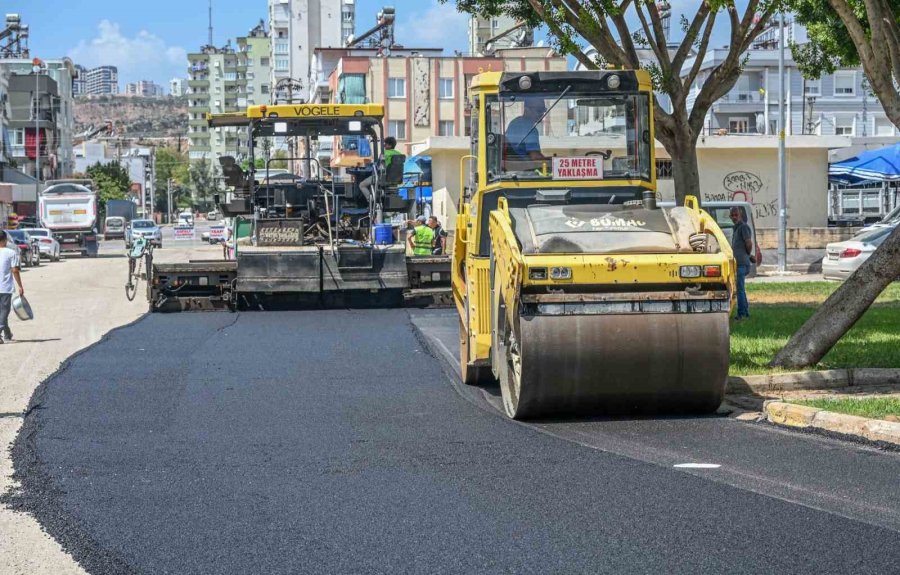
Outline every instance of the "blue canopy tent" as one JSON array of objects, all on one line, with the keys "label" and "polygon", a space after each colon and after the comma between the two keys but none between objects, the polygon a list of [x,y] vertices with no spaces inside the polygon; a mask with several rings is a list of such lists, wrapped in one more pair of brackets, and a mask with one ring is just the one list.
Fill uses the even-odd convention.
[{"label": "blue canopy tent", "polygon": [[867,151],[843,161],[831,164],[829,168],[829,180],[848,185],[854,185],[877,182],[900,182],[900,143],[880,149]]}]

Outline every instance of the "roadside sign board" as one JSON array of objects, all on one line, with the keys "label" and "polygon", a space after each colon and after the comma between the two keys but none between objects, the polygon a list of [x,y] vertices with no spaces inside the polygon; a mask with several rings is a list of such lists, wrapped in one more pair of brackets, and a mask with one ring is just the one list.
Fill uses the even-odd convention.
[{"label": "roadside sign board", "polygon": [[566,180],[578,180],[603,179],[603,158],[599,156],[583,156],[579,157],[553,157],[553,179]]},{"label": "roadside sign board", "polygon": [[211,226],[209,230],[209,237],[210,241],[216,240],[217,241],[225,241],[225,226]]},{"label": "roadside sign board", "polygon": [[174,240],[179,241],[191,240],[195,239],[194,228],[191,226],[174,226]]}]

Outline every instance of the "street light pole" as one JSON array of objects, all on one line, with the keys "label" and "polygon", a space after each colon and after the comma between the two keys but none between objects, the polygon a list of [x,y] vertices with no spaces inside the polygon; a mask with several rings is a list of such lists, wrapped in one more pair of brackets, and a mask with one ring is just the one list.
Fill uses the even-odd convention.
[{"label": "street light pole", "polygon": [[778,159],[779,170],[778,223],[778,272],[785,272],[787,268],[786,227],[786,181],[785,148],[786,125],[785,118],[785,84],[784,19],[783,11],[779,16],[779,103],[778,107],[779,121],[779,136]]},{"label": "street light pole", "polygon": [[171,217],[173,212],[172,205],[172,192],[171,185],[172,179],[167,179],[167,223],[171,223]]}]

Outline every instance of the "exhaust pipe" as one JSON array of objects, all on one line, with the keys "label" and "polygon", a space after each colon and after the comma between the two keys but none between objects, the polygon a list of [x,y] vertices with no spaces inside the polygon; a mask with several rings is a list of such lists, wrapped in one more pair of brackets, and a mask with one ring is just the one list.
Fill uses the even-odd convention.
[{"label": "exhaust pipe", "polygon": [[648,190],[643,190],[643,205],[644,209],[649,210],[653,210],[657,209],[656,194],[655,192]]}]

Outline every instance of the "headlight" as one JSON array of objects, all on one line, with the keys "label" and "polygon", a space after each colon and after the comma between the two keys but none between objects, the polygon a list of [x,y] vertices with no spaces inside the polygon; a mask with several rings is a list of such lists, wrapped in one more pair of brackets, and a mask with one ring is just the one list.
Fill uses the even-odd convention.
[{"label": "headlight", "polygon": [[572,275],[572,270],[568,267],[553,267],[550,271],[550,275],[551,279],[556,280],[566,280],[571,279]]},{"label": "headlight", "polygon": [[531,268],[529,271],[529,279],[534,280],[547,280],[547,268]]},{"label": "headlight", "polygon": [[681,278],[696,278],[700,277],[701,273],[701,266],[681,266],[679,274]]}]

